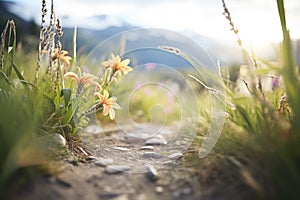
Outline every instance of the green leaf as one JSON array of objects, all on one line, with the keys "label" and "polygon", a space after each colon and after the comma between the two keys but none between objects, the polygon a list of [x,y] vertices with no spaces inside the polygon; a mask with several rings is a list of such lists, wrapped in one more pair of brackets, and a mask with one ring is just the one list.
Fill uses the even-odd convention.
[{"label": "green leaf", "polygon": [[61,95],[62,96],[64,97],[65,105],[67,107],[69,103],[71,98],[72,90],[69,88],[64,88],[63,90],[62,88]]},{"label": "green leaf", "polygon": [[2,76],[8,84],[10,84],[10,80],[9,79],[6,75],[1,69],[0,72],[0,76]]},{"label": "green leaf", "polygon": [[36,85],[25,80],[20,80],[20,82],[26,85],[32,86],[32,88],[33,88],[37,91],[39,91],[39,89]]},{"label": "green leaf", "polygon": [[242,118],[245,123],[245,127],[248,131],[252,133],[256,133],[255,129],[252,122],[251,123],[251,118],[254,117],[250,115],[247,111],[248,110],[240,106],[237,106],[237,110],[238,110]]},{"label": "green leaf", "polygon": [[13,62],[12,64],[13,68],[17,76],[20,80],[25,81],[24,77],[23,77],[18,68]]},{"label": "green leaf", "polygon": [[67,109],[67,111],[64,115],[61,121],[62,126],[63,125],[67,125],[72,119],[77,109],[73,109],[74,105],[73,107],[72,104],[70,104]]}]

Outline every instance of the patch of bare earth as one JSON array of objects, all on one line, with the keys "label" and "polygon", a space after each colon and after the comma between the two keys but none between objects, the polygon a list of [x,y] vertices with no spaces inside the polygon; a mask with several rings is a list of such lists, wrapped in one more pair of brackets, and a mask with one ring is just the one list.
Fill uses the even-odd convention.
[{"label": "patch of bare earth", "polygon": [[[243,184],[239,174],[239,167],[231,161],[220,157],[217,155],[212,155],[208,158],[204,159],[198,159],[196,151],[191,147],[182,153],[185,138],[181,138],[182,142],[176,142],[171,147],[167,145],[172,135],[172,129],[166,129],[156,135],[142,138],[132,137],[118,131],[104,135],[94,134],[86,136],[83,140],[94,156],[89,161],[81,162],[75,162],[72,158],[68,158],[58,161],[53,161],[57,167],[59,172],[54,175],[37,175],[30,179],[18,189],[14,189],[10,194],[9,199],[24,200],[37,200],[41,199],[58,200],[62,199],[71,200],[90,200],[105,199],[120,200],[175,199],[185,199],[189,200],[200,199],[251,199],[251,189],[245,184]],[[146,131],[135,130],[137,133],[142,132],[146,135]]]}]

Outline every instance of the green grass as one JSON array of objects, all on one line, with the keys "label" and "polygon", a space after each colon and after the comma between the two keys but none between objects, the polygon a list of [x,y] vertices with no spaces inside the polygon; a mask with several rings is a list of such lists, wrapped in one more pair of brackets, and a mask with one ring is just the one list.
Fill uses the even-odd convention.
[{"label": "green grass", "polygon": [[[245,63],[249,66],[248,75],[253,81],[247,85],[250,95],[244,95],[236,90],[236,83],[232,82],[228,76],[228,72],[223,72],[222,77],[226,93],[228,100],[232,106],[227,106],[227,112],[229,116],[221,137],[217,145],[213,151],[227,158],[233,156],[238,162],[242,164],[237,172],[240,172],[236,179],[241,185],[246,184],[258,198],[267,199],[300,199],[300,193],[298,189],[300,183],[300,163],[299,122],[300,110],[299,106],[300,98],[300,89],[298,68],[294,59],[292,44],[286,24],[283,0],[277,0],[278,10],[281,22],[283,38],[280,48],[280,54],[277,61],[278,68],[268,62],[261,61],[250,52],[246,51],[242,45],[242,38],[239,37],[231,18],[229,11],[224,3],[225,14],[230,23],[232,29],[239,39],[237,43],[241,46],[245,56],[255,61],[254,63]],[[269,92],[262,90],[259,84],[263,84],[260,79],[262,75],[274,72],[282,77],[285,84]],[[213,157],[209,156],[206,160],[216,163]],[[259,63],[267,63],[266,68],[262,69]],[[216,170],[226,170],[226,167],[222,167]],[[209,175],[215,172],[208,171]],[[238,194],[244,191],[236,191]],[[228,128],[228,124],[232,125]]]},{"label": "green grass", "polygon": [[44,97],[33,84],[25,80],[23,73],[16,64],[17,57],[16,48],[15,28],[13,21],[8,21],[6,31],[2,36],[1,57],[1,64],[0,71],[1,75],[0,82],[0,108],[1,112],[0,119],[0,138],[1,142],[0,153],[0,187],[2,187],[9,178],[18,168],[43,164],[47,160],[44,154],[44,148],[40,146],[36,136],[43,134],[41,130],[49,110],[48,104]]}]

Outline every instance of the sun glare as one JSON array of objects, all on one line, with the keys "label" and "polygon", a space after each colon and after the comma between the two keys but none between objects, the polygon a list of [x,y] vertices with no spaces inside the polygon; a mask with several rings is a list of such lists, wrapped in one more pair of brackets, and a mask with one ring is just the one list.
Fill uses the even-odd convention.
[{"label": "sun glare", "polygon": [[266,42],[279,42],[282,38],[281,31],[279,23],[269,23],[271,24],[257,23],[255,25],[251,19],[248,19],[248,21],[244,21],[244,23],[240,26],[239,31],[240,36],[243,41],[250,43],[254,45],[258,45],[262,44]]}]

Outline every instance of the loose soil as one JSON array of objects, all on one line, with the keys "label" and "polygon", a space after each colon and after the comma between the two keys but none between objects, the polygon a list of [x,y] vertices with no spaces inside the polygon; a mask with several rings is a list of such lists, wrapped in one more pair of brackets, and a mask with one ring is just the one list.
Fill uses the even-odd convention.
[{"label": "loose soil", "polygon": [[[180,138],[180,141],[173,141],[172,146],[167,145],[175,138],[173,128],[166,127],[157,134],[153,135],[147,136],[147,130],[153,130],[157,127],[147,127],[128,131],[134,134],[127,134],[117,129],[113,129],[105,132],[105,134],[99,134],[94,128],[92,132],[82,136],[82,140],[89,151],[93,154],[88,161],[77,160],[72,157],[66,157],[57,161],[50,161],[58,171],[49,175],[42,174],[32,176],[23,184],[17,188],[10,188],[9,199],[24,200],[37,200],[41,199],[58,200],[62,199],[71,200],[98,200],[105,199],[113,200],[184,199],[188,200],[201,199],[253,199],[255,196],[252,190],[242,179],[240,175],[241,167],[238,162],[234,157],[230,157],[212,152],[209,156],[204,159],[198,159],[195,145],[190,145],[188,138]],[[149,138],[158,138],[152,145],[146,143]],[[121,167],[120,171],[109,171],[109,166],[113,169],[117,166]],[[140,134],[144,137],[135,137]],[[180,157],[180,152],[185,153]],[[152,146],[146,148],[143,146]]]}]

